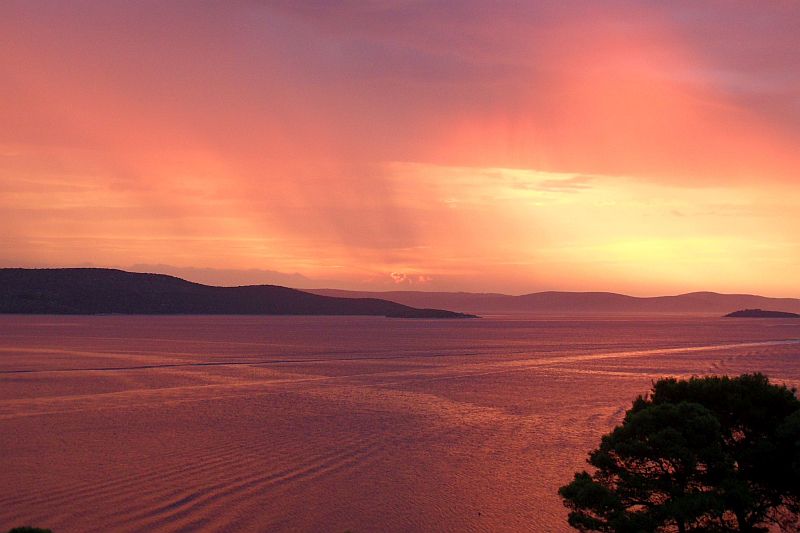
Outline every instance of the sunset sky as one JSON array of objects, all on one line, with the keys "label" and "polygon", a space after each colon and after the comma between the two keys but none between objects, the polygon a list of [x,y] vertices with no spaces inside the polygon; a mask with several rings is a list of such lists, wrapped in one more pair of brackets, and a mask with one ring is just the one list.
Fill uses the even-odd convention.
[{"label": "sunset sky", "polygon": [[269,282],[301,287],[491,291],[518,294],[543,290],[607,290],[647,296],[703,290],[800,297],[800,2],[630,1],[578,2],[393,1],[59,2],[7,0],[0,5],[0,266],[105,266],[172,273],[201,281],[225,284]]}]

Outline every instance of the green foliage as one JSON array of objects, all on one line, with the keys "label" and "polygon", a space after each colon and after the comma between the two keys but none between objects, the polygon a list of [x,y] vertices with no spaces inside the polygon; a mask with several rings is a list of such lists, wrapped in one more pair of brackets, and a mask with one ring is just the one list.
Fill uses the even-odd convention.
[{"label": "green foliage", "polygon": [[671,531],[764,531],[770,523],[795,531],[800,509],[800,403],[793,390],[771,384],[761,373],[736,377],[693,378],[689,380],[664,379],[656,382],[650,395],[637,398],[620,425],[602,439],[600,446],[589,455],[589,462],[595,469],[595,473],[577,472],[573,481],[559,490],[569,512],[569,524],[582,531],[627,532]]}]

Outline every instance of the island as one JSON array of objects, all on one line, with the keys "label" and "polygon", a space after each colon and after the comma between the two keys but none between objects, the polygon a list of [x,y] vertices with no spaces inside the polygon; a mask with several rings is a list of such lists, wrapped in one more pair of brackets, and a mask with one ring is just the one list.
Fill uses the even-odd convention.
[{"label": "island", "polygon": [[128,272],[114,269],[90,268],[30,269],[6,268],[0,270],[0,314],[56,314],[89,315],[107,314],[156,315],[346,315],[428,319],[453,318],[478,318],[474,315],[439,309],[423,309],[375,298],[350,298],[323,296],[285,287],[270,285],[223,287],[204,285],[166,275]]},{"label": "island", "polygon": [[788,312],[757,309],[744,309],[727,314],[725,317],[742,318],[800,318],[800,314]]}]

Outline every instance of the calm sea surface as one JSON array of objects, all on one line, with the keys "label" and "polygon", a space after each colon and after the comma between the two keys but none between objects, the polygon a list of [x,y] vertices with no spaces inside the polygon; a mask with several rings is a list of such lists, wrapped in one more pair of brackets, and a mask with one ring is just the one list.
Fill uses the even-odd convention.
[{"label": "calm sea surface", "polygon": [[92,317],[0,316],[0,532],[24,523],[51,528],[57,533],[93,531],[495,531],[566,531],[565,512],[555,491],[585,464],[586,454],[620,419],[632,400],[659,377],[764,372],[775,381],[800,385],[800,322],[791,320],[726,319],[703,317],[487,317],[479,320],[429,321],[350,317]]}]

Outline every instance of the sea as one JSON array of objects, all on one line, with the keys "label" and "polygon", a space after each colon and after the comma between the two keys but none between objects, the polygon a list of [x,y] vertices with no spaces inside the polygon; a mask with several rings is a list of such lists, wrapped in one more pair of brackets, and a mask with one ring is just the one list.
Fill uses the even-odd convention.
[{"label": "sea", "polygon": [[27,524],[59,532],[270,531],[353,532],[503,531],[570,532],[557,490],[586,466],[587,455],[618,422],[638,395],[645,395],[658,378],[763,372],[775,383],[800,385],[800,321],[789,319],[736,319],[711,316],[606,316],[506,315],[463,320],[422,320],[370,317],[196,316],[2,316],[0,323],[0,531]]}]

